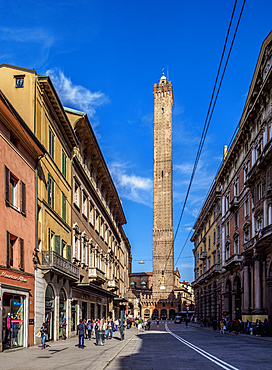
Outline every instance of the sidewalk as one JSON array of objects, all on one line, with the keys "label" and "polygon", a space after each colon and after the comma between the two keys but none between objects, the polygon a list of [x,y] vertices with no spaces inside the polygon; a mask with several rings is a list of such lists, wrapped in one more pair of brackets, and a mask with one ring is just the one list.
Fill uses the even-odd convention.
[{"label": "sidewalk", "polygon": [[[269,337],[256,337],[255,335],[251,335],[243,333],[239,333],[238,336],[246,337],[249,338],[262,340],[272,342],[272,337],[268,336]],[[201,327],[200,324],[190,322],[189,325],[190,326],[198,329],[203,330],[214,331],[214,332],[219,334],[220,334],[220,331],[217,329],[215,332],[213,329],[213,327],[212,326],[208,327]],[[224,335],[235,335],[235,332],[233,331],[229,333],[226,329]]]},{"label": "sidewalk", "polygon": [[15,350],[7,350],[1,353],[0,354],[0,370],[29,370],[33,369],[38,370],[62,369],[68,370],[78,368],[81,370],[104,370],[108,365],[127,345],[138,331],[133,326],[131,329],[125,330],[125,338],[122,342],[120,339],[120,333],[114,332],[113,340],[105,340],[105,346],[95,346],[95,339],[85,340],[85,346],[84,350],[77,348],[78,337],[68,339],[64,341],[48,342],[48,347],[42,351],[41,345]]}]

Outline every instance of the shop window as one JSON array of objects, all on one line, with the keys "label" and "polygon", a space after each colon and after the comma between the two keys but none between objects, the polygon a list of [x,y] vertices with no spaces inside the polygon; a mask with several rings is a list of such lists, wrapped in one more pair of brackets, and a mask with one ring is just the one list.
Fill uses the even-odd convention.
[{"label": "shop window", "polygon": [[46,289],[45,298],[45,322],[47,325],[48,331],[47,336],[48,334],[48,340],[50,340],[54,339],[54,298],[55,298],[53,289],[51,285],[48,285]]},{"label": "shop window", "polygon": [[21,347],[24,345],[24,327],[25,323],[24,318],[24,296],[8,293],[3,293],[2,306],[3,310],[2,317],[3,342],[2,343],[4,349],[8,349],[12,348]]},{"label": "shop window", "polygon": [[[66,331],[65,327],[61,327],[63,326],[61,325],[66,317],[66,294],[63,288],[61,288],[59,298],[59,337],[66,337]],[[67,328],[67,325],[66,326]]]},{"label": "shop window", "polygon": [[71,330],[72,332],[76,330],[76,309],[77,301],[75,300],[74,299],[71,303]]}]

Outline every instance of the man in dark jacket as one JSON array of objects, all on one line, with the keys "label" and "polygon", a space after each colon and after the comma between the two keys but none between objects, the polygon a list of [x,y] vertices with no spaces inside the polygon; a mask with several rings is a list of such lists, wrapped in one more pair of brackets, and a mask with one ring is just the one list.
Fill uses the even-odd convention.
[{"label": "man in dark jacket", "polygon": [[81,324],[77,325],[77,330],[76,335],[80,336],[79,337],[79,343],[78,348],[80,348],[84,349],[84,338],[86,330],[86,328],[85,324],[82,323],[82,319],[80,319],[80,323]]}]

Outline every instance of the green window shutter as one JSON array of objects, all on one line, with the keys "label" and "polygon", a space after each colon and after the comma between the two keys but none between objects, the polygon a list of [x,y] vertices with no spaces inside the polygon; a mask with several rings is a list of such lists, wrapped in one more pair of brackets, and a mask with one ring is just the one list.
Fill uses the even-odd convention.
[{"label": "green window shutter", "polygon": [[6,263],[7,267],[10,267],[10,234],[7,230],[6,235]]},{"label": "green window shutter", "polygon": [[26,213],[26,187],[23,181],[21,181],[21,212],[25,217]]},{"label": "green window shutter", "polygon": [[62,241],[61,239],[61,235],[54,235],[54,251],[60,255],[61,253],[61,245]]},{"label": "green window shutter", "polygon": [[66,197],[62,192],[62,217],[65,222],[66,222]]},{"label": "green window shutter", "polygon": [[51,206],[54,210],[54,182],[51,178],[51,189],[52,197],[51,202]]},{"label": "green window shutter", "polygon": [[52,157],[54,160],[55,156],[55,137],[53,133],[52,134]]},{"label": "green window shutter", "polygon": [[50,204],[50,176],[48,172],[47,177],[47,203]]},{"label": "green window shutter", "polygon": [[9,189],[10,183],[10,172],[8,167],[4,166],[5,170],[5,199],[7,203],[10,203],[10,187]]},{"label": "green window shutter", "polygon": [[63,151],[62,149],[62,173],[65,178],[66,178],[66,156],[64,152]]},{"label": "green window shutter", "polygon": [[71,249],[71,245],[66,245],[66,259],[71,262],[72,262],[72,256]]},{"label": "green window shutter", "polygon": [[52,155],[52,148],[51,135],[51,131],[49,126],[49,132],[48,130],[49,134],[49,154]]}]

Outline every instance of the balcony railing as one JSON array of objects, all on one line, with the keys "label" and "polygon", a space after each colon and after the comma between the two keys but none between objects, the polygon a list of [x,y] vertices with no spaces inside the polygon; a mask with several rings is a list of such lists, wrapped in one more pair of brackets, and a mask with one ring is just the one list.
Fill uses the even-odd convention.
[{"label": "balcony railing", "polygon": [[54,251],[50,250],[51,251],[42,251],[41,254],[41,268],[44,270],[49,270],[54,272],[57,274],[65,276],[70,280],[75,280],[75,281],[79,279],[79,267],[75,265]]},{"label": "balcony railing", "polygon": [[100,285],[104,284],[106,281],[105,273],[98,268],[96,267],[90,267],[88,277],[89,277],[89,281],[94,283]]},{"label": "balcony railing", "polygon": [[225,266],[228,268],[234,267],[235,266],[240,265],[241,261],[242,263],[243,258],[241,254],[234,254],[225,261]]},{"label": "balcony railing", "polygon": [[230,203],[229,210],[231,211],[235,209],[239,206],[239,195],[238,197],[237,195],[233,197]]}]

